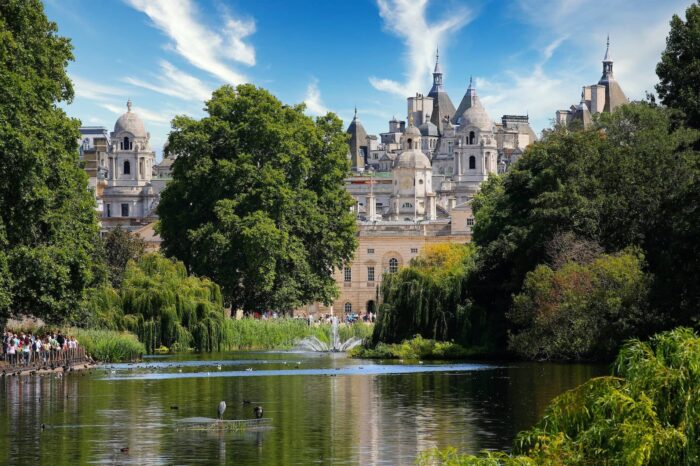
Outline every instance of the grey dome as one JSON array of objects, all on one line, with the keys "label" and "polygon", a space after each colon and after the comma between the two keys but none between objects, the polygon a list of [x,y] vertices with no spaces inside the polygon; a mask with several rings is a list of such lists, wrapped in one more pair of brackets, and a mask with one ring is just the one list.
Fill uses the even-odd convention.
[{"label": "grey dome", "polygon": [[422,151],[413,149],[411,150],[407,150],[401,153],[398,158],[396,164],[396,168],[426,169],[431,168],[431,164],[428,158]]},{"label": "grey dome", "polygon": [[493,123],[480,101],[475,95],[471,106],[465,110],[463,114],[458,118],[457,122],[462,128],[471,127],[475,127],[483,131],[490,131],[493,127]]},{"label": "grey dome", "polygon": [[406,135],[404,136],[416,136],[420,137],[421,133],[418,128],[411,124],[406,130],[404,134]]},{"label": "grey dome", "polygon": [[147,134],[143,122],[139,116],[131,111],[131,102],[130,99],[127,103],[127,112],[119,117],[115,124],[114,131],[115,136],[122,132],[126,132],[130,133],[137,138],[147,138]]},{"label": "grey dome", "polygon": [[437,126],[430,121],[427,121],[427,122],[423,124],[419,127],[420,133],[424,136],[438,136],[438,130]]}]

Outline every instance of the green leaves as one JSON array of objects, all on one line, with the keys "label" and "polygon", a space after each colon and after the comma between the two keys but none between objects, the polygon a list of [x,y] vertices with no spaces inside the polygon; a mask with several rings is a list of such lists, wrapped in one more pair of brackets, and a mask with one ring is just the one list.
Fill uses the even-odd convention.
[{"label": "green leaves", "polygon": [[332,114],[313,120],[303,114],[302,108],[285,106],[268,92],[251,85],[242,85],[235,88],[224,86],[216,91],[206,105],[208,116],[198,121],[183,117],[174,119],[168,150],[180,155],[174,164],[174,180],[163,193],[159,207],[160,225],[164,253],[182,260],[192,272],[208,276],[221,284],[227,303],[249,311],[270,309],[289,311],[305,303],[316,301],[330,302],[337,294],[331,272],[351,258],[356,246],[354,218],[350,212],[353,199],[343,190],[342,181],[349,167],[345,157],[347,150],[340,120]]}]

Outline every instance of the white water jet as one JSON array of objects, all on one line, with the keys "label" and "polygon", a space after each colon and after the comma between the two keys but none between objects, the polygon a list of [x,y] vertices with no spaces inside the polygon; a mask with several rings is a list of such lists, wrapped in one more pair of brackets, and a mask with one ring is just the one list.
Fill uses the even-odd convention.
[{"label": "white water jet", "polygon": [[303,339],[299,343],[299,347],[316,352],[345,352],[357,346],[362,343],[362,340],[356,337],[352,337],[341,343],[338,331],[338,319],[334,315],[331,319],[332,325],[332,331],[330,340],[330,344],[320,340],[314,336]]}]

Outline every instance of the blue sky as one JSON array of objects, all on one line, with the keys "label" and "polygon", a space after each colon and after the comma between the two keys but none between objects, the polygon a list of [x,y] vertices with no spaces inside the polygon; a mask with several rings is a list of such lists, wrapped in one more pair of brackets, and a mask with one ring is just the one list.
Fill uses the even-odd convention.
[{"label": "blue sky", "polygon": [[548,127],[555,111],[578,102],[582,86],[594,83],[600,78],[606,35],[610,33],[615,75],[630,99],[639,99],[656,84],[655,66],[663,49],[672,13],[683,15],[691,0],[466,0],[330,0],[326,1],[176,0],[44,0],[48,17],[59,24],[59,33],[72,39],[76,60],[68,66],[77,94],[67,111],[87,125],[102,125],[111,130],[118,115],[126,111],[125,102],[130,97],[150,132],[152,147],[160,153],[174,115],[203,116],[203,102],[220,84],[250,82],[268,89],[286,103],[306,102],[310,116],[333,110],[348,124],[356,105],[361,120],[370,134],[385,131],[390,117],[406,118],[406,96],[429,92],[437,45],[446,88],[456,107],[464,94],[470,75],[475,77],[478,92],[492,119],[497,120],[504,114],[529,114],[536,132]]}]

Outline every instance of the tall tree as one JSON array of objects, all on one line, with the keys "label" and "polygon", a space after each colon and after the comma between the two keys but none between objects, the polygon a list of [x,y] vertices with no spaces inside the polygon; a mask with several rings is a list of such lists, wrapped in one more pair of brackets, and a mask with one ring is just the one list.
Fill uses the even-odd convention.
[{"label": "tall tree", "polygon": [[700,2],[691,5],[686,11],[686,21],[684,22],[678,15],[674,15],[670,23],[671,28],[667,41],[666,47],[656,68],[656,72],[661,82],[655,86],[663,104],[683,111],[689,126],[700,129]]},{"label": "tall tree", "polygon": [[287,311],[307,302],[318,301],[330,302],[337,294],[331,271],[350,259],[356,246],[354,216],[349,212],[353,202],[341,185],[348,171],[346,138],[340,120],[331,114],[313,120],[303,114],[304,106],[285,106],[268,92],[252,85],[242,85],[235,88],[226,85],[215,91],[205,107],[208,116],[200,120],[184,117],[175,117],[167,151],[179,154],[173,166],[173,180],[164,191],[158,210],[164,252],[183,261],[192,272],[210,277],[221,285],[227,304],[250,311],[272,309]]},{"label": "tall tree", "polygon": [[91,259],[97,239],[97,225],[93,197],[87,187],[87,176],[79,166],[77,148],[79,121],[67,117],[57,103],[72,101],[73,87],[65,71],[68,61],[73,59],[71,41],[58,35],[56,23],[48,21],[40,0],[7,0],[0,2],[0,321],[15,313],[33,315],[51,322],[62,321],[77,309],[85,287],[92,280]]},{"label": "tall tree", "polygon": [[125,230],[120,227],[117,227],[108,232],[104,239],[104,253],[108,269],[110,281],[114,287],[119,287],[122,281],[125,270],[129,261],[138,261],[145,252],[146,246],[145,241],[140,237]]}]

